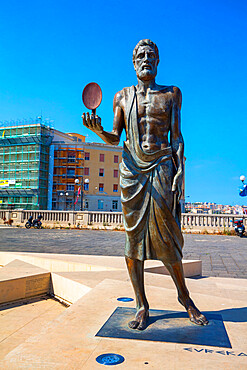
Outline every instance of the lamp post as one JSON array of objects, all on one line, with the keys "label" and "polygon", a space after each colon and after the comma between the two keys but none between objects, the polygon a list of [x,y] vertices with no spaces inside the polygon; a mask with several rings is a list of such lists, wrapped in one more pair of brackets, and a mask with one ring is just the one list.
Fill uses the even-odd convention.
[{"label": "lamp post", "polygon": [[[59,191],[59,197],[62,197],[64,194],[65,193],[61,191],[60,193]],[[60,205],[60,200],[59,203]],[[62,202],[61,201],[61,203],[62,203]],[[63,206],[62,207],[63,209]],[[60,207],[59,206],[59,208],[60,208]]]},{"label": "lamp post", "polygon": [[65,192],[65,207],[65,211],[67,211],[67,198],[66,197],[70,195],[69,194],[68,192]]},{"label": "lamp post", "polygon": [[66,197],[69,196],[69,193],[64,191],[60,191],[59,194],[59,196],[63,197],[64,195],[64,206],[65,210],[67,210]]},{"label": "lamp post", "polygon": [[[80,181],[78,180],[80,179],[75,179],[75,184],[78,185]],[[74,212],[75,210],[75,190],[74,192]],[[82,177],[82,181],[83,183],[83,179]]]},{"label": "lamp post", "polygon": [[[84,187],[84,183],[87,184],[89,184],[89,179],[85,179],[85,181],[83,181],[83,177],[82,175],[81,182],[81,196],[80,207],[80,211],[83,211],[83,203]],[[79,184],[80,182],[80,180],[79,179],[75,179],[75,184]]]}]

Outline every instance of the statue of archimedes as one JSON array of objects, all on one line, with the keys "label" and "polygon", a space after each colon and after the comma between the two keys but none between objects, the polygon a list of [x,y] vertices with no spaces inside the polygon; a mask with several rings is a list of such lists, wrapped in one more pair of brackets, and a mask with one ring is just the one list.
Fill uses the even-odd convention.
[{"label": "statue of archimedes", "polygon": [[133,53],[133,62],[137,77],[137,85],[124,88],[115,95],[113,104],[114,114],[113,132],[105,132],[101,124],[101,119],[95,113],[82,115],[84,125],[93,131],[108,144],[118,145],[123,129],[126,133],[126,140],[124,144],[120,175],[121,199],[126,233],[125,256],[128,270],[135,294],[136,300],[136,316],[129,323],[129,327],[133,329],[144,330],[147,325],[149,314],[149,307],[144,288],[144,261],[151,259],[161,260],[168,270],[177,288],[179,302],[185,307],[192,322],[198,325],[207,325],[208,321],[204,315],[200,312],[191,299],[185,283],[182,262],[183,237],[181,231],[181,210],[179,202],[182,194],[184,145],[181,129],[181,123],[180,114],[182,99],[181,90],[175,86],[158,85],[155,81],[159,59],[159,52],[155,43],[148,39],[143,39],[135,47]]}]

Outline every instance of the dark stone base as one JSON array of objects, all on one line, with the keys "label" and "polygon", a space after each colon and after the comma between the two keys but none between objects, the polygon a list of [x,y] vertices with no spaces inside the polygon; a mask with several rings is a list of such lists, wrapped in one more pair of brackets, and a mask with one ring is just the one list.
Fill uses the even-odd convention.
[{"label": "dark stone base", "polygon": [[116,309],[96,335],[100,337],[105,337],[131,339],[166,342],[189,344],[212,346],[230,348],[232,348],[221,315],[212,313],[207,313],[206,316],[209,321],[208,326],[199,326],[191,323],[186,312],[182,312],[163,310],[150,310],[150,316],[147,328],[143,331],[133,330],[128,327],[128,322],[132,320],[135,316],[136,310],[132,308],[117,307]]}]

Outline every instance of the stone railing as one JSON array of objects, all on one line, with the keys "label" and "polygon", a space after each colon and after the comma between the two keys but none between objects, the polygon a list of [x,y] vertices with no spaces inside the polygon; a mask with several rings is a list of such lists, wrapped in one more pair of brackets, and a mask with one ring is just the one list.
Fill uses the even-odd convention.
[{"label": "stone railing", "polygon": [[105,226],[112,225],[123,225],[123,216],[122,212],[94,212],[90,211],[92,212],[88,212],[88,224],[91,225],[100,225],[105,224]]},{"label": "stone railing", "polygon": [[[0,224],[4,224],[4,220],[13,220],[13,226],[24,226],[29,217],[32,215],[34,220],[40,213],[42,216],[42,222],[43,226],[54,227],[86,227],[119,228],[123,228],[123,217],[122,212],[82,211],[84,212],[63,211],[57,211],[37,210],[33,211],[29,210],[0,210]],[[244,218],[244,224],[247,231],[247,215],[243,216],[239,215],[213,214],[201,214],[183,213],[181,219],[181,226],[183,230],[206,231],[221,231],[231,229],[233,229],[233,220],[239,218]]]},{"label": "stone railing", "polygon": [[183,229],[200,230],[206,230],[210,231],[213,230],[217,230],[221,231],[225,229],[225,230],[233,228],[233,221],[236,219],[243,218],[245,229],[247,226],[247,215],[243,216],[242,215],[210,214],[201,214],[183,213],[181,219],[181,225]]},{"label": "stone railing", "polygon": [[12,226],[24,226],[30,216],[33,216],[33,219],[37,219],[38,215],[42,215],[42,225],[44,226],[57,228],[62,227],[100,227],[119,228],[123,227],[123,217],[122,212],[111,212],[89,211],[78,212],[70,211],[58,211],[36,210],[0,210],[0,224],[4,224],[4,220],[13,220]]}]

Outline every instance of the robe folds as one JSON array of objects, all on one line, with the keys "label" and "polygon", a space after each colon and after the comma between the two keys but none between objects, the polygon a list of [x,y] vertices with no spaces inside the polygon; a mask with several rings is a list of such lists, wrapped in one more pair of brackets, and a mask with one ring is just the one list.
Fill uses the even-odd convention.
[{"label": "robe folds", "polygon": [[174,199],[174,194],[172,191],[172,184],[175,173],[175,167],[172,160],[172,148],[168,147],[152,153],[147,153],[142,150],[139,139],[139,133],[137,121],[137,97],[135,87],[125,88],[126,95],[125,105],[127,121],[128,139],[125,141],[122,159],[120,166],[120,176],[121,198],[124,222],[124,226],[126,231],[125,254],[129,258],[143,261],[149,259],[156,259],[161,260],[166,264],[174,264],[182,259],[183,238],[180,225],[180,207]]}]

